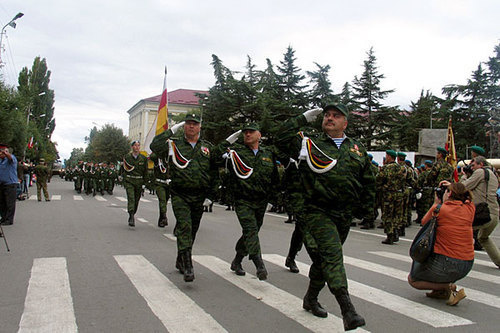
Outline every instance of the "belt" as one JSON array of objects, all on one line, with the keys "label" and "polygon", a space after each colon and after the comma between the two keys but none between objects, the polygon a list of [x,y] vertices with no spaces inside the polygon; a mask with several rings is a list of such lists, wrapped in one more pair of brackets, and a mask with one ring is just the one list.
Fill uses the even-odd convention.
[{"label": "belt", "polygon": [[126,177],[136,179],[141,179],[144,177],[140,176],[126,175],[125,174]]},{"label": "belt", "polygon": [[156,178],[155,180],[158,182],[165,184],[168,184],[169,182],[169,180],[167,179],[165,180]]}]

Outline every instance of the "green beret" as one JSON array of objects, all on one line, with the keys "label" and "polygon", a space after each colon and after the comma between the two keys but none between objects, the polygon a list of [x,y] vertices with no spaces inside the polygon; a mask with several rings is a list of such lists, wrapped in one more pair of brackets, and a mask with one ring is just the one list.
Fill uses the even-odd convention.
[{"label": "green beret", "polygon": [[336,110],[340,112],[346,117],[348,116],[348,109],[346,105],[342,104],[338,103],[340,104],[330,104],[324,107],[323,109],[323,113],[328,111],[331,110]]},{"label": "green beret", "polygon": [[260,131],[260,126],[256,123],[247,123],[242,127],[242,131],[248,130],[259,131]]},{"label": "green beret", "polygon": [[395,158],[397,157],[397,153],[393,150],[392,149],[390,150],[386,150],[386,154],[387,154]]},{"label": "green beret", "polygon": [[430,160],[425,160],[425,162],[424,163],[429,166],[433,166],[433,162]]},{"label": "green beret", "polygon": [[444,155],[448,155],[448,151],[444,148],[442,147],[438,147],[436,148],[438,152],[442,153]]},{"label": "green beret", "polygon": [[402,152],[397,152],[397,156],[400,157],[405,158],[407,156],[406,153]]},{"label": "green beret", "polygon": [[485,156],[486,152],[485,151],[482,147],[475,145],[470,147],[472,151],[482,156]]},{"label": "green beret", "polygon": [[199,113],[190,111],[190,112],[186,114],[185,121],[195,121],[193,122],[201,123],[201,115]]}]

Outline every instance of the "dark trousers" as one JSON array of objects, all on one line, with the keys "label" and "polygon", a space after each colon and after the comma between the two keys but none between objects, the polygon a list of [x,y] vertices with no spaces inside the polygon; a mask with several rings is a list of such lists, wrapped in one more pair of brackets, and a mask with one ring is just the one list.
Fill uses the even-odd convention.
[{"label": "dark trousers", "polygon": [[12,224],[14,220],[15,209],[16,201],[17,184],[8,184],[4,185],[0,185],[0,208],[1,222],[4,224]]}]

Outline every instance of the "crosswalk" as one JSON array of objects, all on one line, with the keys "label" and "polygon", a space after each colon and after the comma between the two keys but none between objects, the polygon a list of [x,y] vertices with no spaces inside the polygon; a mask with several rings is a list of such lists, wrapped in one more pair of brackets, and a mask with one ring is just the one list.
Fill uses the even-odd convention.
[{"label": "crosswalk", "polygon": [[[226,328],[213,317],[210,311],[201,306],[172,281],[172,276],[161,271],[144,256],[136,254],[132,255],[113,255],[114,260],[135,289],[126,288],[127,292],[134,290],[145,300],[149,309],[161,322],[168,332],[228,332]],[[78,330],[66,259],[62,257],[35,259],[32,266],[22,316],[19,323],[19,332],[77,332]],[[329,313],[328,318],[318,319],[302,309],[302,299],[276,285],[277,280],[260,281],[249,272],[244,276],[238,276],[229,270],[230,263],[218,257],[204,254],[205,255],[193,255],[196,271],[211,279],[217,279],[236,288],[241,294],[256,300],[312,332],[343,332],[342,318],[333,313]],[[454,307],[444,307],[438,308],[422,301],[421,292],[415,292],[415,297],[411,299],[369,284],[368,281],[348,280],[350,294],[354,297],[354,302],[364,302],[376,308],[382,308],[394,314],[415,322],[421,325],[421,332],[426,328],[469,327],[474,330],[475,320],[467,316],[467,312],[456,312]],[[345,264],[375,274],[391,277],[398,284],[410,288],[407,284],[406,279],[408,272],[390,266],[349,256],[344,256]],[[500,308],[500,298],[486,292],[466,287],[467,297],[465,303],[470,302],[491,308]],[[493,284],[496,290],[500,282],[497,275],[480,272],[473,270],[464,281],[470,282],[476,280],[484,281]],[[366,252],[374,257],[389,259],[400,265],[409,263],[408,257],[399,254],[381,251]],[[263,258],[268,264],[282,267],[286,257],[278,254],[263,254]],[[297,261],[301,276],[296,277],[306,281],[309,268],[308,264]],[[369,332],[370,317],[367,317],[367,326],[357,332]],[[294,278],[298,275],[288,275]]]},{"label": "crosswalk", "polygon": [[[110,196],[106,197],[101,195],[92,196],[92,195],[88,196],[78,195],[72,195],[67,197],[75,201],[94,200],[102,202],[105,202],[113,198],[122,202],[127,202],[127,198],[120,196]],[[54,195],[50,195],[51,202],[52,201],[61,201],[62,199],[62,195],[56,194],[52,194]],[[140,201],[146,203],[148,203],[159,200],[155,197],[150,197],[149,199],[141,198]],[[37,199],[37,194],[33,194],[29,196],[28,200],[31,201],[36,201]],[[44,198],[42,198],[43,202]]]}]

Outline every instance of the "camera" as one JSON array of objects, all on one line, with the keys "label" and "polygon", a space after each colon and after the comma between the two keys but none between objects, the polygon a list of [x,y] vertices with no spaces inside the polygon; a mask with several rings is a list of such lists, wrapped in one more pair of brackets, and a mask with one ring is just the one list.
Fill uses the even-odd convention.
[{"label": "camera", "polygon": [[443,202],[443,198],[445,191],[446,193],[447,187],[447,186],[442,185],[440,186],[435,188],[435,193],[438,198],[441,202]]},{"label": "camera", "polygon": [[463,169],[464,173],[468,176],[466,177],[470,177],[472,174],[473,172],[472,167],[470,164],[465,166],[464,165]]}]

